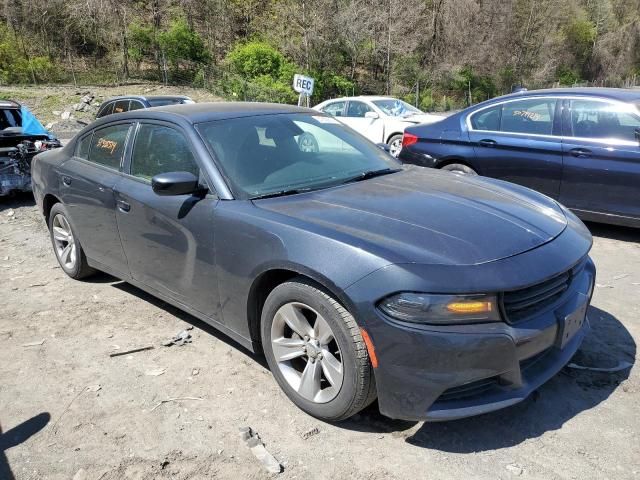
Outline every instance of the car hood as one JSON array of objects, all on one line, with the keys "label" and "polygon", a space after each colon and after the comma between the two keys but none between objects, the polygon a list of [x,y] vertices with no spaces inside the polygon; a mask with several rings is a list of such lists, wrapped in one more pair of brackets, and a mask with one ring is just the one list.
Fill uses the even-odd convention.
[{"label": "car hood", "polygon": [[354,246],[383,257],[393,263],[417,263],[459,265],[469,265],[490,262],[519,254],[549,242],[561,233],[567,225],[567,220],[559,206],[551,199],[525,188],[493,180],[416,167],[410,167],[400,172],[328,189],[289,196],[253,201],[257,207],[286,217],[302,228],[347,242]]}]

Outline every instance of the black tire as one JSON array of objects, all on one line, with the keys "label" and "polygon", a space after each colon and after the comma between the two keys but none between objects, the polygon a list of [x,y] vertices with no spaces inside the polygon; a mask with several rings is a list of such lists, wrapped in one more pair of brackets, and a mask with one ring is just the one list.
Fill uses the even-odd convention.
[{"label": "black tire", "polygon": [[[368,353],[359,328],[353,317],[341,304],[318,285],[301,276],[276,287],[267,298],[261,315],[261,333],[263,349],[272,374],[289,399],[305,412],[324,421],[340,421],[349,418],[373,402],[376,397],[375,379]],[[272,325],[276,313],[282,306],[292,302],[300,302],[309,306],[322,315],[329,325],[339,348],[343,367],[343,382],[336,397],[325,403],[319,403],[305,399],[290,385],[281,372],[273,352],[271,338]]]},{"label": "black tire", "polygon": [[476,176],[478,173],[472,168],[464,164],[456,163],[451,163],[440,168],[443,170],[450,171],[456,173]]},{"label": "black tire", "polygon": [[[389,147],[389,153],[395,158],[397,158],[402,148],[401,143],[402,145],[402,141],[403,135],[401,134],[396,134],[389,138],[389,140],[387,144]],[[399,143],[399,148],[397,148],[397,145],[393,145]]]},{"label": "black tire", "polygon": [[[68,212],[62,203],[57,203],[53,205],[49,214],[49,226],[50,237],[56,258],[61,268],[70,277],[76,279],[81,279],[95,274],[96,270],[89,266],[85,255],[79,240],[74,229],[70,222]],[[71,267],[62,260],[60,256],[54,235],[54,221],[60,216],[65,219],[73,236],[73,241],[76,249],[75,256],[75,261]]]}]

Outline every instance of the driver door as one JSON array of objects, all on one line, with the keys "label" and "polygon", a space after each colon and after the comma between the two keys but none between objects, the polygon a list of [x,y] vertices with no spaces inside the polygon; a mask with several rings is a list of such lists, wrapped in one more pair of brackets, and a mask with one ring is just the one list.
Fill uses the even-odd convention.
[{"label": "driver door", "polygon": [[345,116],[340,119],[341,121],[374,143],[379,143],[384,142],[384,123],[377,112],[364,102],[360,101],[350,100],[346,109]]},{"label": "driver door", "polygon": [[205,184],[199,164],[188,139],[181,130],[172,125],[159,122],[144,122],[137,126],[135,137],[123,177],[115,186],[117,223],[132,277],[137,281],[169,297],[210,317],[220,321],[214,246],[215,225],[213,216],[218,200],[212,192],[202,196],[191,195],[161,196],[154,193],[151,186],[151,178],[158,174],[179,171],[187,171],[199,176]]}]

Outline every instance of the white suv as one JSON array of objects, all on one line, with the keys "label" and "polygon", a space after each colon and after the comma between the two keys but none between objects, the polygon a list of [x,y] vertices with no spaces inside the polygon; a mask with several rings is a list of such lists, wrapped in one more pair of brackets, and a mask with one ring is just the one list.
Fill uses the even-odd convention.
[{"label": "white suv", "polygon": [[313,108],[336,117],[340,121],[352,128],[375,143],[384,143],[389,145],[389,153],[395,157],[399,155],[402,145],[402,136],[405,128],[412,125],[423,123],[433,123],[443,119],[443,116],[428,114],[421,111],[401,100],[392,97],[372,96],[360,96],[356,97],[346,97],[324,101]]}]

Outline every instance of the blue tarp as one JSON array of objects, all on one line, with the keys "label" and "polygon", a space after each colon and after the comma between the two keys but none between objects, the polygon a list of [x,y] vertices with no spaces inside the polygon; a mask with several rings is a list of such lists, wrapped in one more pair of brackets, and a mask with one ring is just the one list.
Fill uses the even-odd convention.
[{"label": "blue tarp", "polygon": [[24,134],[33,135],[49,135],[49,133],[42,125],[32,113],[25,107],[21,105],[21,110],[22,130]]}]

